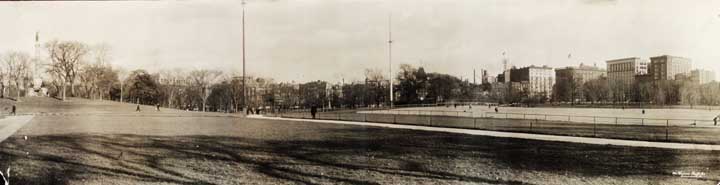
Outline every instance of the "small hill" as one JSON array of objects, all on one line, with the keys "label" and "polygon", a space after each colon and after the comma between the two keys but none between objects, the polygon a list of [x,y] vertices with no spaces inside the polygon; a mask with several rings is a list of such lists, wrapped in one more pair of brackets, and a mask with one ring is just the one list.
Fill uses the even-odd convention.
[{"label": "small hill", "polygon": [[[0,99],[0,113],[5,114],[10,113],[12,105],[16,105],[18,114],[27,113],[87,113],[91,114],[96,113],[131,113],[135,112],[137,104],[124,103],[106,100],[93,100],[81,98],[68,98],[64,101],[58,99],[47,97],[23,97],[18,101],[10,99]],[[149,106],[141,105],[141,110],[146,111],[156,111],[157,113],[155,106]],[[179,112],[179,110],[162,108],[163,112]]]}]

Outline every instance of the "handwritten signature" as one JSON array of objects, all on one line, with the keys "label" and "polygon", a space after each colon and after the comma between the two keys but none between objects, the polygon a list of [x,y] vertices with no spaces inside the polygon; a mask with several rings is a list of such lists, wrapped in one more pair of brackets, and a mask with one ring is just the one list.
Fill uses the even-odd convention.
[{"label": "handwritten signature", "polygon": [[[705,176],[706,174],[703,172],[698,172],[692,171],[690,172],[678,171],[676,172],[672,172],[672,175],[676,176],[680,176],[682,178],[701,178]],[[718,185],[720,185],[719,183]]]}]

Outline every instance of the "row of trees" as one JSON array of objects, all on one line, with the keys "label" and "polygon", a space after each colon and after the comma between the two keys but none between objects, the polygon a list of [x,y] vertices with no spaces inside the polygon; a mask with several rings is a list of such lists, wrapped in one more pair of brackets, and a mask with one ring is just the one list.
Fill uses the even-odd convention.
[{"label": "row of trees", "polygon": [[[288,83],[278,83],[266,78],[248,77],[246,81],[247,88],[243,88],[243,79],[237,75],[216,70],[198,69],[192,70],[174,69],[162,70],[154,74],[144,70],[127,71],[111,66],[111,49],[106,45],[91,45],[74,41],[54,41],[46,42],[47,57],[38,59],[21,52],[9,52],[3,55],[0,65],[1,91],[0,96],[14,96],[19,97],[32,86],[40,85],[48,89],[48,94],[63,100],[68,96],[95,99],[108,99],[145,104],[156,104],[168,107],[204,111],[237,111],[244,107],[300,108],[313,106],[328,107],[375,107],[389,104],[389,79],[379,69],[366,69],[365,80],[343,84],[332,84],[322,81],[315,81],[302,84]],[[717,95],[720,90],[718,83],[697,84],[684,80],[649,82],[640,82],[619,87],[609,87],[607,78],[594,79],[583,83],[576,80],[565,80],[557,82],[553,90],[553,94],[531,93],[526,86],[518,86],[507,84],[485,84],[477,85],[448,74],[426,72],[424,68],[405,64],[401,64],[399,72],[392,77],[396,82],[392,87],[396,93],[396,104],[412,104],[469,101],[494,101],[502,103],[521,103],[534,104],[548,101],[563,102],[644,102],[656,104],[719,104],[720,99]],[[42,84],[33,81],[31,73],[41,67],[44,74]],[[628,92],[621,88],[632,88]]]},{"label": "row of trees", "polygon": [[697,105],[720,105],[720,85],[716,82],[701,84],[687,77],[680,75],[676,80],[641,80],[628,84],[620,82],[609,83],[608,79],[603,77],[582,83],[577,80],[568,80],[558,81],[553,88],[553,95],[551,101],[560,102],[588,102],[592,104],[599,102],[608,103],[631,103],[642,104],[665,105],[674,105],[683,104],[692,106]]}]

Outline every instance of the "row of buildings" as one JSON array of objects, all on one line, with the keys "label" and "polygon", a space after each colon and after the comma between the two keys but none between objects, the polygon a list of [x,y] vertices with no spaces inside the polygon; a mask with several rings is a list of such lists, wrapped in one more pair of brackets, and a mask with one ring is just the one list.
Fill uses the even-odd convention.
[{"label": "row of buildings", "polygon": [[583,84],[591,80],[606,77],[611,91],[620,91],[620,94],[627,94],[632,90],[631,85],[639,81],[652,81],[673,80],[680,79],[689,80],[695,83],[702,84],[715,81],[715,73],[709,70],[700,69],[692,70],[691,60],[687,58],[667,55],[652,57],[648,60],[637,57],[625,58],[606,61],[607,69],[600,68],[595,65],[591,66],[583,65],[554,69],[547,66],[530,66],[519,68],[507,66],[507,61],[504,61],[504,71],[496,76],[489,76],[486,70],[482,72],[482,83],[510,84],[508,86],[517,89],[526,89],[532,95],[544,94],[548,97],[553,93],[553,86],[557,83],[573,80],[577,83]]}]

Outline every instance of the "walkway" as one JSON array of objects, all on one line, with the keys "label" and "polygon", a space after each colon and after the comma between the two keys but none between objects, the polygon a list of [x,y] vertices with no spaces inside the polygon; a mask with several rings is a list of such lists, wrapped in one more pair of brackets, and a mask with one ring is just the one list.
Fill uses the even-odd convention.
[{"label": "walkway", "polygon": [[683,143],[655,142],[631,140],[597,138],[550,135],[506,132],[467,129],[449,128],[408,125],[360,122],[346,121],[324,120],[297,119],[289,118],[265,117],[263,116],[251,115],[247,118],[260,119],[308,122],[342,124],[368,126],[418,130],[444,132],[465,134],[486,136],[537,140],[563,142],[580,143],[588,144],[609,145],[640,147],[646,147],[672,149],[708,150],[720,151],[720,145],[697,144]]},{"label": "walkway", "polygon": [[28,115],[24,115],[22,116],[6,116],[5,118],[1,119],[0,120],[0,142],[3,141],[12,135],[16,132],[31,120],[32,120],[34,116]]}]

